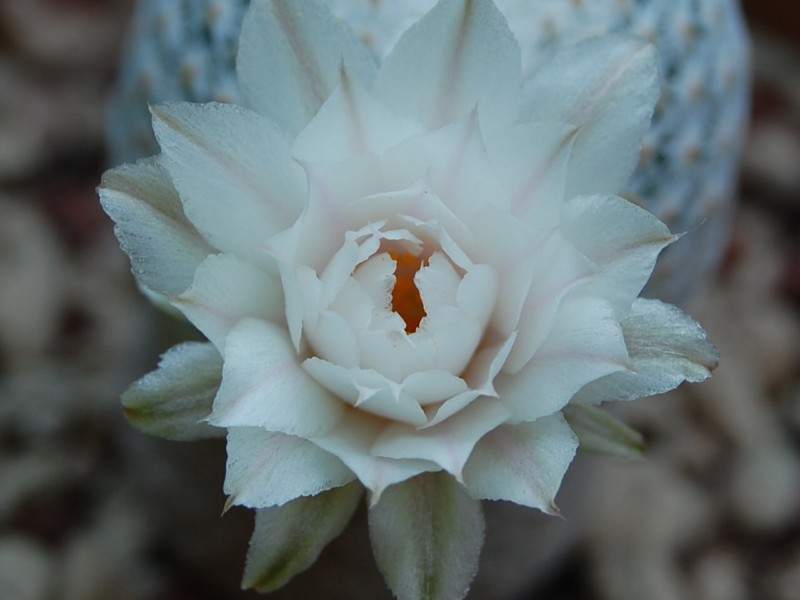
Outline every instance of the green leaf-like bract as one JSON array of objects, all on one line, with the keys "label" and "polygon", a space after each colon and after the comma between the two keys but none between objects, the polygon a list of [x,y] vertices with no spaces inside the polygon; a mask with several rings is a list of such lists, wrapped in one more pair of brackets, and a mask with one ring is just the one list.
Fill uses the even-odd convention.
[{"label": "green leaf-like bract", "polygon": [[213,401],[219,387],[222,375],[222,359],[216,349],[209,343],[187,342],[174,347],[162,356],[158,369],[145,375],[137,381],[123,394],[122,399],[125,415],[132,424],[146,433],[167,439],[184,441],[224,436],[227,431],[207,425],[204,420],[211,412]]},{"label": "green leaf-like bract", "polygon": [[314,496],[300,497],[281,506],[257,510],[255,529],[250,542],[242,585],[243,589],[252,588],[260,592],[273,591],[283,586],[293,577],[311,566],[327,544],[340,534],[351,518],[363,493],[363,488],[357,481],[345,486],[326,491]]},{"label": "green leaf-like bract", "polygon": [[470,497],[460,483],[447,473],[422,474],[406,482],[389,487],[382,495],[380,501],[370,509],[369,518],[370,534],[374,555],[388,585],[399,600],[460,600],[465,596],[477,569],[480,551],[483,543],[484,523],[480,502]]},{"label": "green leaf-like bract", "polygon": [[570,404],[563,410],[566,420],[577,436],[579,440],[581,450],[606,455],[624,458],[640,458],[644,449],[644,444],[641,434],[624,423],[603,409],[588,405]]}]

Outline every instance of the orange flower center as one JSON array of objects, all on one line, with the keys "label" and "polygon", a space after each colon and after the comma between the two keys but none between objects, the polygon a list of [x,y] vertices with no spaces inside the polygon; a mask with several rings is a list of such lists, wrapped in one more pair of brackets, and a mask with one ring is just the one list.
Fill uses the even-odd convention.
[{"label": "orange flower center", "polygon": [[396,263],[395,275],[396,279],[395,285],[392,291],[392,310],[402,317],[406,325],[405,329],[406,333],[411,334],[417,330],[421,321],[426,315],[423,302],[419,291],[414,281],[414,277],[426,261],[423,255],[417,256],[407,252],[397,252],[389,250],[389,254]]}]

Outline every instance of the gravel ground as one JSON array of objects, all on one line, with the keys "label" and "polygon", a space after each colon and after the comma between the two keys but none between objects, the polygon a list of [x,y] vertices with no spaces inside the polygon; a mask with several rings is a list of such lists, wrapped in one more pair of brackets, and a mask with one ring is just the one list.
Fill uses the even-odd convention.
[{"label": "gravel ground", "polygon": [[[0,497],[0,599],[5,600],[195,600],[258,597],[238,590],[252,516],[237,508],[221,518],[224,442],[163,443],[133,430],[123,419],[118,398],[129,382],[155,365],[158,355],[177,340],[196,335],[179,323],[155,312],[138,293],[94,192],[105,162],[102,135],[103,104],[130,9],[130,0],[0,0]],[[800,95],[800,53],[764,32],[755,38],[757,82],[753,126],[742,172],[742,197],[737,229],[721,273],[707,292],[689,307],[721,350],[722,364],[711,381],[666,396],[616,407],[624,419],[645,433],[649,448],[645,460],[630,463],[583,455],[572,468],[559,500],[565,519],[555,519],[499,503],[488,506],[488,538],[481,571],[470,599],[649,600],[794,600],[800,589]],[[312,569],[274,598],[388,598],[371,560],[363,513]]]}]

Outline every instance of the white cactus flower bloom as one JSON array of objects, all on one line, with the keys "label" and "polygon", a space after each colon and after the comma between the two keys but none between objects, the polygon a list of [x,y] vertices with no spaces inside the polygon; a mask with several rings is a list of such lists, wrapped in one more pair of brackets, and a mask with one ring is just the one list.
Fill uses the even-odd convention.
[{"label": "white cactus flower bloom", "polygon": [[624,187],[634,167],[660,91],[655,51],[640,39],[622,36],[596,37],[563,50],[525,84],[531,99],[523,102],[520,49],[505,19],[491,0],[442,0],[402,35],[382,64],[320,0],[254,0],[244,20],[237,71],[246,105],[167,103],[152,109],[160,156],[107,172],[99,193],[141,285],[166,296],[210,341],[182,344],[166,354],[158,370],[139,380],[123,398],[131,420],[147,431],[181,440],[227,433],[228,461],[225,489],[231,503],[259,509],[244,582],[261,590],[274,589],[308,565],[350,518],[364,487],[368,491],[372,543],[379,566],[398,598],[462,598],[474,574],[484,532],[479,499],[504,499],[553,513],[555,494],[584,432],[602,430],[609,445],[628,434],[594,406],[606,400],[638,398],[708,377],[717,357],[700,326],[671,305],[637,298],[663,248],[676,238],[653,215],[614,194]]}]

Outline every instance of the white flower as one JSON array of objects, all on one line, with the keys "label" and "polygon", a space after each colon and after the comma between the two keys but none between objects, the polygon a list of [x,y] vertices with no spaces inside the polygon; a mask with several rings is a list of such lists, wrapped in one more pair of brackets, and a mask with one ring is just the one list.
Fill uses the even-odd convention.
[{"label": "white flower", "polygon": [[602,401],[646,396],[707,377],[717,358],[700,327],[669,304],[637,299],[661,249],[675,238],[655,217],[612,193],[622,188],[633,168],[660,89],[653,48],[630,37],[595,38],[560,53],[526,83],[534,101],[520,106],[520,50],[504,18],[490,0],[444,0],[405,33],[379,69],[366,48],[317,0],[254,0],[243,26],[237,70],[248,107],[172,103],[152,109],[161,156],[107,172],[99,193],[141,285],[168,298],[210,341],[180,345],[165,355],[159,369],[136,383],[123,399],[132,420],[147,431],[181,440],[227,432],[229,502],[260,509],[244,583],[271,590],[313,562],[319,551],[346,524],[364,488],[369,490],[371,535],[376,558],[392,590],[401,598],[461,598],[474,574],[484,531],[478,499],[504,499],[554,513],[554,496],[579,443],[563,412],[579,434],[611,449],[628,431],[593,407]]}]

